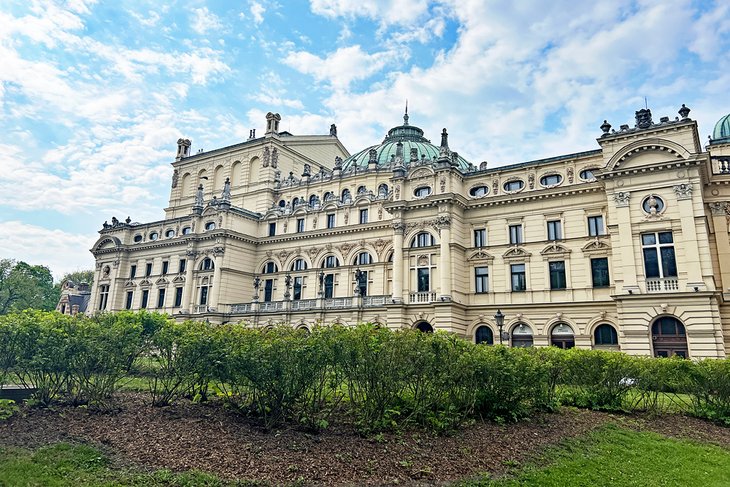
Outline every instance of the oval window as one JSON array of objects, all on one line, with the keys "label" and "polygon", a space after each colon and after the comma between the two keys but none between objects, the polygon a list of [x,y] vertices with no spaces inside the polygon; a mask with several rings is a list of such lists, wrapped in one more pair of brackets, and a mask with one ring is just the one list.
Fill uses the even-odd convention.
[{"label": "oval window", "polygon": [[184,227],[182,230],[182,234],[185,235],[186,235],[190,234],[192,230],[191,227]]},{"label": "oval window", "polygon": [[580,172],[579,175],[582,180],[590,181],[596,179],[592,169],[585,169]]},{"label": "oval window", "polygon": [[216,224],[213,222],[207,222],[205,225],[205,230],[212,230],[216,228]]},{"label": "oval window", "polygon": [[428,197],[431,193],[431,188],[427,186],[421,186],[423,187],[419,187],[414,190],[414,195],[419,198]]},{"label": "oval window", "polygon": [[143,239],[142,235],[138,234],[134,236],[134,242],[137,243],[141,242]]},{"label": "oval window", "polygon": [[651,195],[643,200],[642,207],[645,212],[651,214],[661,213],[664,209],[665,205],[661,197],[655,195]]},{"label": "oval window", "polygon": [[469,192],[471,196],[477,198],[485,196],[489,193],[489,188],[486,186],[478,186],[471,188],[470,192]]},{"label": "oval window", "polygon": [[548,175],[541,177],[540,182],[542,186],[554,186],[560,184],[562,181],[562,176],[561,176],[557,174],[550,174],[552,175]]},{"label": "oval window", "polygon": [[505,191],[510,192],[512,192],[520,190],[524,187],[524,183],[523,181],[518,179],[519,180],[514,180],[506,182],[503,187]]},{"label": "oval window", "polygon": [[173,229],[169,229],[165,232],[165,236],[168,238],[174,237],[175,236],[175,232]]},{"label": "oval window", "polygon": [[151,232],[149,236],[150,240],[155,241],[159,238],[159,236],[158,232]]}]

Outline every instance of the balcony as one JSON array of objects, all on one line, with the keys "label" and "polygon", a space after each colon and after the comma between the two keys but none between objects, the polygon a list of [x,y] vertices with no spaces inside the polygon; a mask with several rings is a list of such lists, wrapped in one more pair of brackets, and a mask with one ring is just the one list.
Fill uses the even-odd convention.
[{"label": "balcony", "polygon": [[362,307],[377,307],[384,306],[390,300],[390,296],[382,295],[378,295],[374,296],[366,296],[362,298]]},{"label": "balcony", "polygon": [[409,303],[416,304],[425,304],[429,303],[436,302],[436,292],[418,292],[416,293],[410,293],[409,298]]},{"label": "balcony", "polygon": [[317,308],[317,299],[305,299],[303,300],[295,300],[291,302],[291,311],[303,311]]},{"label": "balcony", "polygon": [[343,298],[329,298],[324,300],[324,307],[329,309],[333,309],[348,308],[353,307],[353,298],[349,297]]},{"label": "balcony", "polygon": [[679,285],[677,277],[671,277],[669,278],[654,278],[646,280],[646,289],[648,293],[673,292],[679,290]]},{"label": "balcony", "polygon": [[251,303],[243,303],[239,304],[234,304],[230,305],[230,313],[247,313],[251,312],[252,308]]}]

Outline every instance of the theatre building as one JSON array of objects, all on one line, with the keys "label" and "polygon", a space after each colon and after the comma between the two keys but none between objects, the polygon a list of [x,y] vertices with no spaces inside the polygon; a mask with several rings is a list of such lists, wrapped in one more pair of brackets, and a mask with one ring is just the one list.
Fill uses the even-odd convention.
[{"label": "theatre building", "polygon": [[654,120],[648,108],[636,111],[634,126],[601,124],[594,150],[498,167],[467,161],[449,146],[446,129],[432,142],[406,116],[380,143],[351,154],[339,140],[334,124],[324,135],[295,135],[279,129],[281,116],[268,113],[265,133],[232,146],[192,154],[190,140],[180,138],[172,168],[170,197],[164,220],[140,223],[128,219],[106,221],[92,250],[97,266],[88,312],[146,309],[170,314],[176,318],[264,327],[281,322],[308,328],[316,324],[374,322],[387,327],[450,331],[475,342],[516,346],[549,346],[613,349],[639,355],[702,357],[724,357],[730,348],[730,114],[717,122],[709,141],[703,141],[684,104],[676,117]]}]

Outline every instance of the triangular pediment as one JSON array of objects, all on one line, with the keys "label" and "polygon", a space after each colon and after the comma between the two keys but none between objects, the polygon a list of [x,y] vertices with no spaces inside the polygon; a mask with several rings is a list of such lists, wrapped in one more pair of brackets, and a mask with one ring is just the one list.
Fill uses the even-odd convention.
[{"label": "triangular pediment", "polygon": [[512,247],[506,251],[503,255],[503,259],[508,260],[528,260],[531,254],[524,249],[520,247]]},{"label": "triangular pediment", "polygon": [[550,255],[561,254],[559,255],[567,254],[571,252],[571,250],[564,246],[560,244],[556,243],[552,243],[544,248],[541,252],[541,255]]},{"label": "triangular pediment", "polygon": [[478,250],[470,255],[467,260],[474,261],[489,261],[493,260],[494,257],[488,253],[482,250]]},{"label": "triangular pediment", "polygon": [[168,283],[169,282],[166,278],[162,277],[156,280],[155,283],[157,285],[163,285]]},{"label": "triangular pediment", "polygon": [[609,244],[602,240],[596,239],[588,242],[582,248],[582,252],[588,254],[606,254],[610,252],[611,248]]},{"label": "triangular pediment", "polygon": [[136,283],[132,280],[127,280],[124,285],[126,287],[135,287],[136,285]]},{"label": "triangular pediment", "polygon": [[175,283],[181,283],[185,281],[185,277],[179,275],[175,277],[172,282]]}]

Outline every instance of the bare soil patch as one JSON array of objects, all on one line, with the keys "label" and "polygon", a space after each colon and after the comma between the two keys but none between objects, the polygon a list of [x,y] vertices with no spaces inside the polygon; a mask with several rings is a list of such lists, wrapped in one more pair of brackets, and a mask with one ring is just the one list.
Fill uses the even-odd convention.
[{"label": "bare soil patch", "polygon": [[439,436],[420,431],[411,431],[368,438],[360,437],[350,425],[339,425],[314,435],[290,426],[266,433],[252,420],[227,409],[217,400],[201,405],[183,401],[170,407],[153,408],[146,404],[142,394],[122,393],[119,397],[120,410],[112,414],[101,414],[77,407],[59,406],[48,409],[23,408],[21,413],[0,424],[0,445],[32,448],[61,441],[87,443],[103,447],[118,465],[133,465],[147,469],[164,468],[179,471],[198,469],[231,479],[252,480],[275,484],[298,483],[335,485],[428,485],[444,483],[486,472],[497,475],[563,439],[583,434],[607,422],[615,422],[638,429],[657,431],[665,435],[711,441],[730,448],[730,430],[707,422],[681,416],[646,417],[620,416],[565,407],[560,413],[540,414],[516,424],[500,425],[488,422],[477,422],[449,436]]}]

